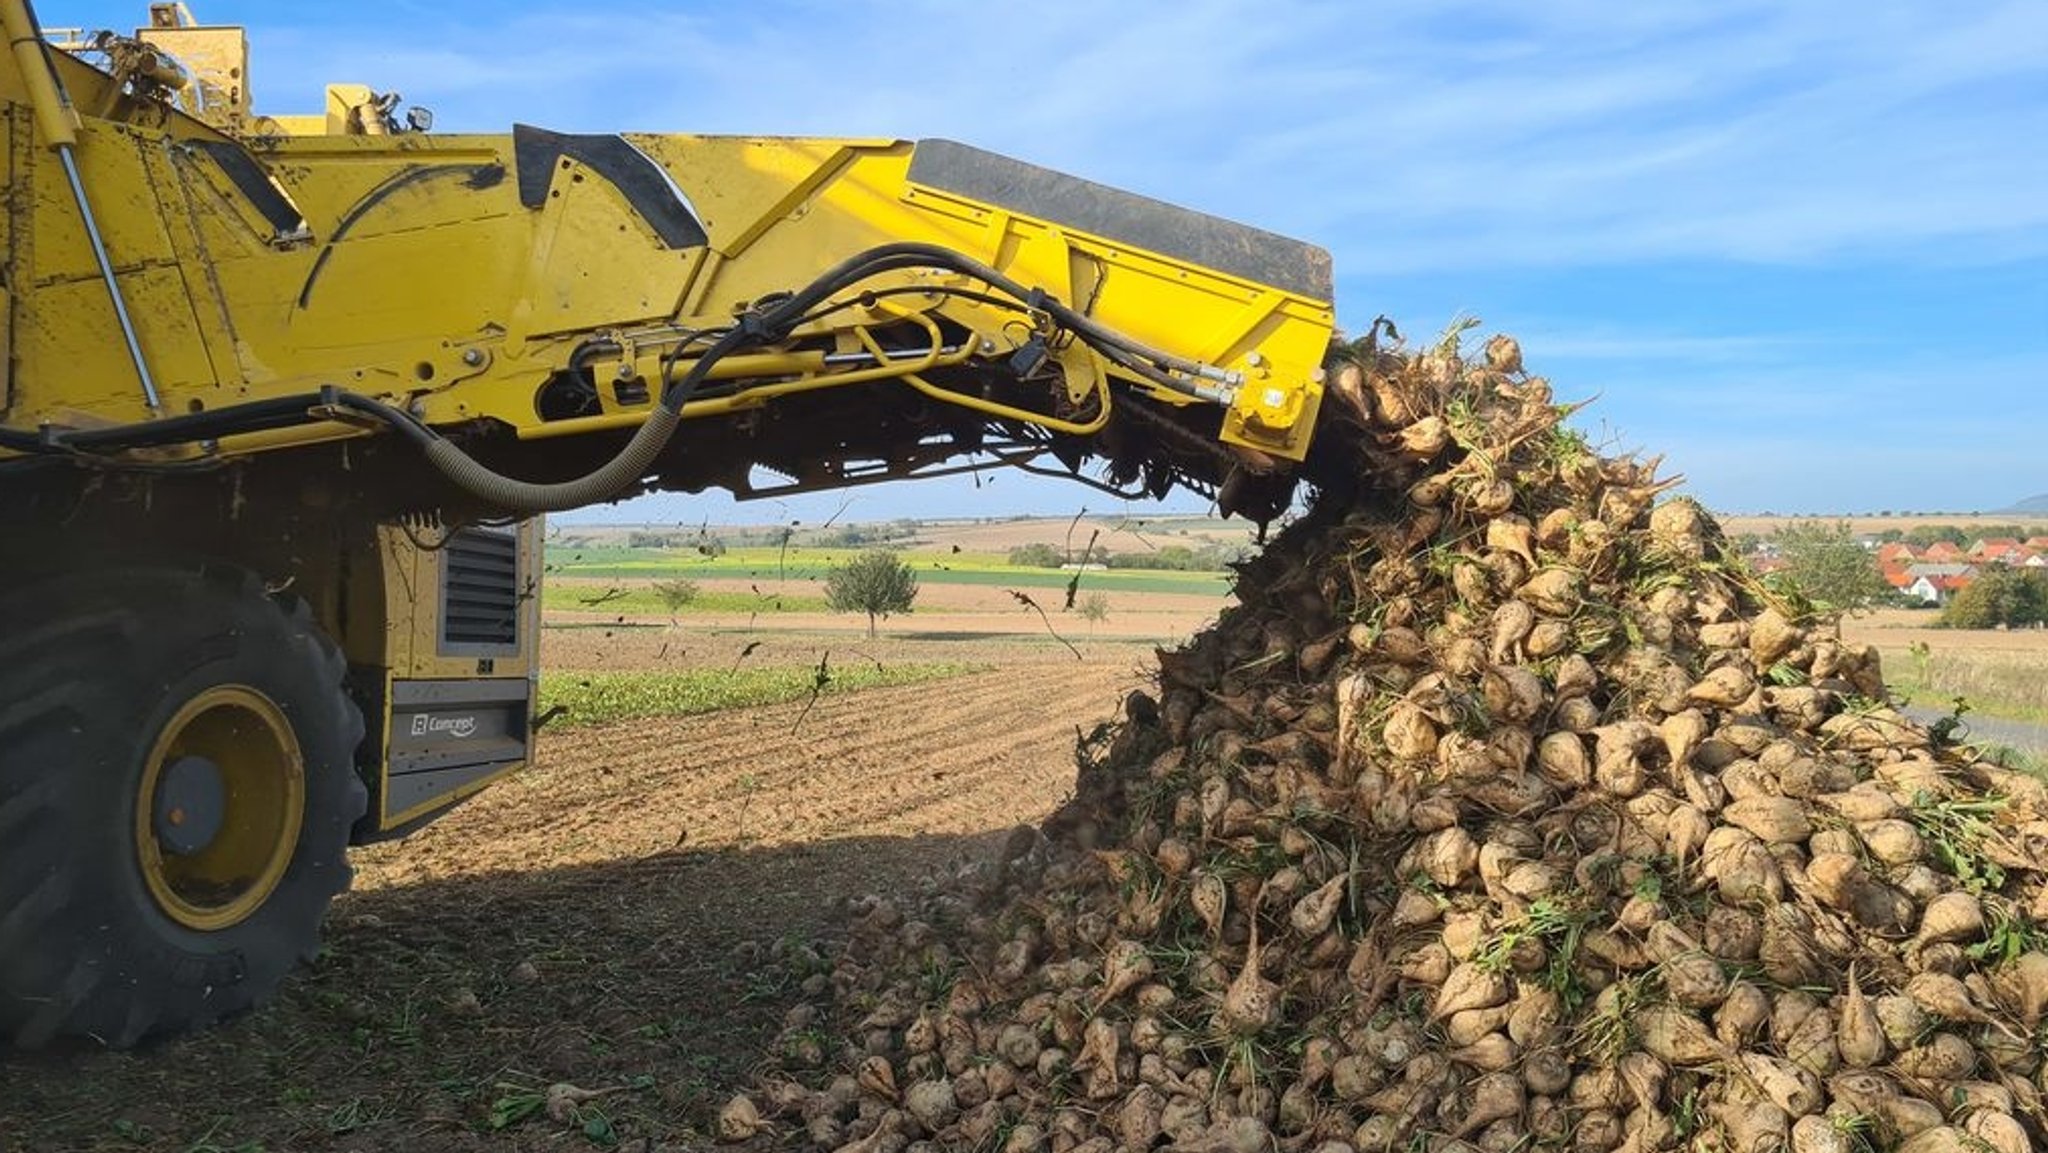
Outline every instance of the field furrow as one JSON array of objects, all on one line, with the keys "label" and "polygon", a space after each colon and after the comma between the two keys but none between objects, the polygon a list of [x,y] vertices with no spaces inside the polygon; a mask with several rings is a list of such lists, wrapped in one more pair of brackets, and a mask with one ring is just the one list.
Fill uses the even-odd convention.
[{"label": "field furrow", "polygon": [[645,719],[545,735],[536,765],[398,846],[361,853],[359,888],[411,883],[435,877],[635,858],[680,846],[777,845],[854,834],[974,833],[1039,819],[1070,783],[1073,734],[1110,714],[1134,679],[1127,663],[1112,659],[1019,667],[929,683],[821,697],[806,715],[804,702],[670,719]]}]

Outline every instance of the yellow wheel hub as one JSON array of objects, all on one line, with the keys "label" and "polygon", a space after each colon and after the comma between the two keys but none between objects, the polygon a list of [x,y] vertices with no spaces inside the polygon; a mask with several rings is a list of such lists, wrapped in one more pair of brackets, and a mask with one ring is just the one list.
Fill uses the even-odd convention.
[{"label": "yellow wheel hub", "polygon": [[141,873],[149,892],[164,913],[183,926],[198,931],[218,931],[242,922],[261,908],[282,879],[294,854],[303,820],[305,768],[299,743],[281,709],[263,693],[242,685],[222,685],[191,698],[165,725],[150,751],[136,801],[135,834]]}]

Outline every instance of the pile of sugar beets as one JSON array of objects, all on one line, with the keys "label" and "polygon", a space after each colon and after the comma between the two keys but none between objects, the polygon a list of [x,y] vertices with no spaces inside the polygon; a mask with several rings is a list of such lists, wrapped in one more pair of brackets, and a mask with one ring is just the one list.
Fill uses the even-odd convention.
[{"label": "pile of sugar beets", "polygon": [[1889,704],[1874,650],[1845,646],[1829,619],[1750,576],[1694,501],[1669,497],[1653,462],[1602,457],[1562,423],[1568,412],[1505,336],[1464,357],[1456,334],[1421,352],[1381,347],[1379,327],[1333,371],[1321,451],[1346,453],[1355,483],[1325,483],[1306,512],[1239,572],[1236,606],[1183,649],[1161,654],[1157,696],[1133,695],[1122,721],[1084,744],[1075,796],[1040,830],[1018,830],[999,860],[939,880],[916,897],[856,900],[825,1006],[797,1006],[780,1041],[778,1068],[719,1114],[723,1138],[819,1149],[1238,1153],[1509,1150],[1939,1151],[2048,1149],[2043,1027],[2048,1008],[2048,799],[2038,782],[1932,738]]}]

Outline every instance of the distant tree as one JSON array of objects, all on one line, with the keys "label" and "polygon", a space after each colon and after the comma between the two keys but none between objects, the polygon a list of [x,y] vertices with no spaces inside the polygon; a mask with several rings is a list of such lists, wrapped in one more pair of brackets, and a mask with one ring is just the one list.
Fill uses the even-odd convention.
[{"label": "distant tree", "polygon": [[826,580],[827,607],[837,612],[864,612],[869,617],[869,637],[875,636],[877,620],[893,613],[910,613],[918,590],[918,583],[914,572],[897,554],[886,549],[869,549],[851,560],[828,569]]},{"label": "distant tree", "polygon": [[2031,534],[2027,526],[2013,523],[2005,524],[1975,524],[1967,526],[1964,530],[1969,542],[1981,539],[2002,538],[2025,539]]},{"label": "distant tree", "polygon": [[1830,525],[1820,521],[1804,521],[1780,527],[1771,538],[1784,565],[1783,575],[1806,597],[1831,609],[1846,610],[1870,606],[1890,591],[1875,564],[1871,553],[1859,543],[1846,521]]},{"label": "distant tree", "polygon": [[2025,626],[2048,622],[2048,576],[2036,571],[2015,569],[2002,565],[1991,565],[1980,569],[1976,579],[1956,592],[1943,611],[1939,623],[1944,627],[1972,629]]},{"label": "distant tree", "polygon": [[1091,636],[1096,625],[1105,620],[1109,614],[1109,600],[1102,592],[1091,592],[1080,599],[1078,610],[1082,618],[1089,623]]},{"label": "distant tree", "polygon": [[1008,554],[1008,562],[1011,566],[1058,569],[1070,564],[1109,564],[1113,562],[1107,548],[1097,543],[1087,547],[1085,554],[1042,542],[1033,542],[1011,548]]},{"label": "distant tree", "polygon": [[1914,525],[1906,531],[1904,539],[1909,543],[1921,549],[1943,541],[1960,546],[1968,544],[1968,538],[1963,529],[1953,526],[1931,525]]},{"label": "distant tree", "polygon": [[695,600],[700,590],[696,582],[683,578],[677,578],[658,582],[653,585],[654,591],[671,613],[676,613]]},{"label": "distant tree", "polygon": [[1008,564],[1018,567],[1058,569],[1063,564],[1064,558],[1060,550],[1051,544],[1042,542],[1033,542],[1012,548],[1008,554]]},{"label": "distant tree", "polygon": [[1193,547],[1182,545],[1167,545],[1148,552],[1123,552],[1110,556],[1107,563],[1113,568],[1205,572],[1221,571],[1241,558],[1243,550],[1237,546],[1208,543]]},{"label": "distant tree", "polygon": [[833,529],[821,530],[816,537],[818,546],[828,548],[858,548],[879,542],[885,538],[870,525],[850,524]]},{"label": "distant tree", "polygon": [[1111,567],[1146,570],[1190,571],[1198,565],[1196,551],[1186,545],[1165,545],[1149,552],[1127,552],[1114,554],[1109,561]]}]

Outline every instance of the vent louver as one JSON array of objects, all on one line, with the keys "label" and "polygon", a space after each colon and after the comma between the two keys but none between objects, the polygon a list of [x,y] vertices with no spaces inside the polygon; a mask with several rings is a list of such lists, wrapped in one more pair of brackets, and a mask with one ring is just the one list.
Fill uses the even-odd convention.
[{"label": "vent louver", "polygon": [[444,581],[440,638],[445,652],[517,647],[519,607],[517,536],[511,531],[467,528],[456,531],[442,553]]}]

